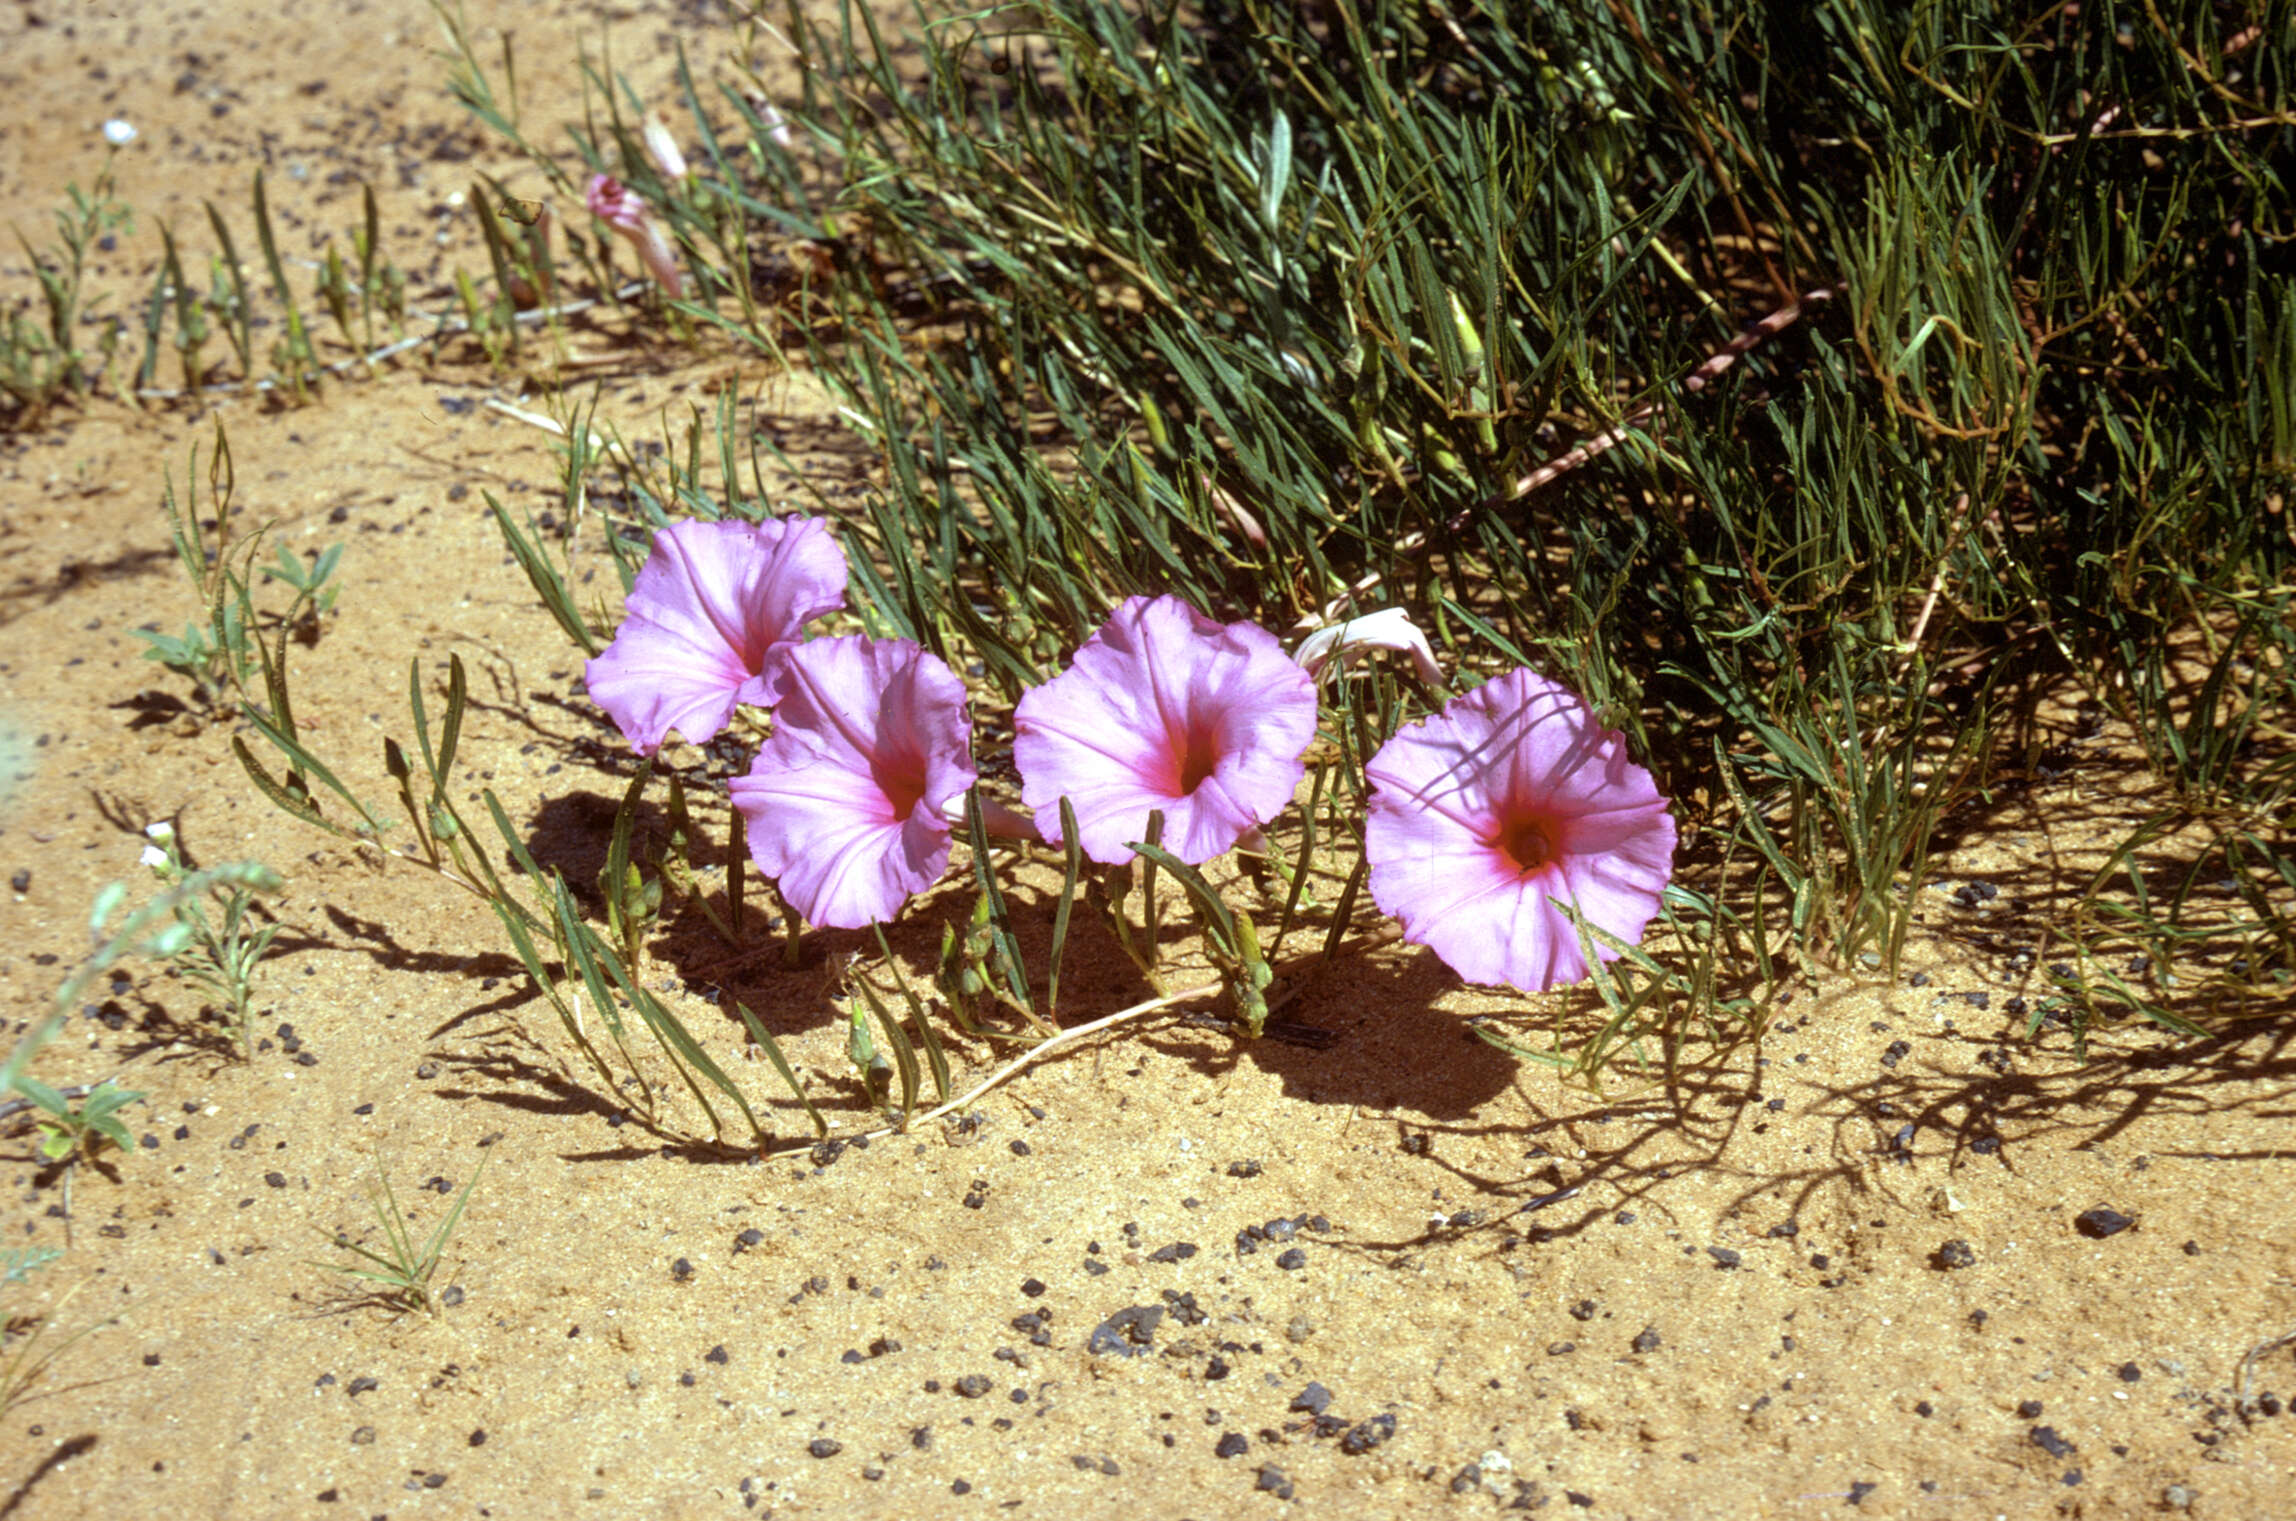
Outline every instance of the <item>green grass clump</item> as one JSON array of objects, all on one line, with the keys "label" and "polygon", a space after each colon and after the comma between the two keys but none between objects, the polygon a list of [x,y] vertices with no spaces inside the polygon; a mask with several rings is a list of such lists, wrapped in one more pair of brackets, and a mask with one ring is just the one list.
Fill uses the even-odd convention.
[{"label": "green grass clump", "polygon": [[[507,46],[495,67],[446,10],[456,94],[564,195],[598,171],[638,188],[678,238],[693,294],[662,311],[674,335],[716,326],[774,357],[801,346],[880,469],[859,510],[820,499],[846,530],[869,628],[916,638],[1007,700],[1048,676],[1124,595],[1175,592],[1209,611],[1297,629],[1390,604],[1409,608],[1467,680],[1526,662],[1577,686],[1660,774],[1685,821],[1686,857],[1660,932],[1597,978],[1600,1030],[1543,1054],[1592,1068],[1648,1031],[1755,1023],[1779,982],[1819,965],[1894,969],[1943,829],[2005,802],[2057,713],[2085,696],[2125,723],[2157,774],[2162,811],[2140,822],[2076,909],[2035,933],[2075,952],[2035,1015],[2132,1011],[2169,1025],[2274,1005],[2296,981],[2296,836],[2291,835],[2296,443],[2295,38],[2282,8],[2249,25],[2219,6],[1723,2],[1667,11],[1629,0],[1457,8],[1418,0],[1218,0],[1190,7],[1055,0],[1025,13],[920,13],[895,41],[862,6],[783,34],[752,18],[735,54],[786,47],[802,64],[786,123],[755,76],[677,80],[696,173],[662,170],[639,144],[636,91],[599,71],[567,156],[525,136]],[[618,457],[623,501],[604,531],[625,582],[664,522],[770,511],[754,456],[772,449],[729,398],[656,465],[598,445],[578,405],[566,430],[570,505],[588,469]],[[1322,841],[1344,876],[1362,813],[1361,759],[1425,700],[1378,679],[1353,682],[1325,737],[1337,755]],[[594,651],[609,628],[574,600],[547,544],[499,520],[568,637]],[[2157,969],[2142,983],[2094,969],[2139,953]],[[2223,869],[2235,908],[2190,890]],[[596,938],[546,906],[569,950]]]}]

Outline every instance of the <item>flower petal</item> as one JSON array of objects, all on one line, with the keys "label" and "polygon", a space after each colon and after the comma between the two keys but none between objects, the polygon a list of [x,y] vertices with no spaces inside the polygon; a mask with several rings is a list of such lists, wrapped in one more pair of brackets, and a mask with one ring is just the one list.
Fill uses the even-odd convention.
[{"label": "flower petal", "polygon": [[1058,801],[1065,795],[1076,812],[1080,846],[1093,860],[1111,865],[1131,857],[1130,844],[1145,838],[1150,812],[1165,813],[1164,847],[1192,865],[1212,859],[1289,803],[1304,775],[1303,754],[1315,731],[1313,681],[1285,656],[1272,635],[1252,624],[1217,625],[1174,597],[1127,599],[1076,653],[1069,671],[1024,694],[1016,710],[1015,760],[1023,776],[1023,794],[1048,842],[1059,842]]},{"label": "flower petal", "polygon": [[950,856],[951,830],[943,811],[977,779],[969,758],[964,689],[946,665],[911,642],[845,637],[784,646],[772,655],[767,679],[778,700],[774,731],[746,775],[728,782],[733,802],[747,820],[751,855],[804,919],[831,928],[858,928],[895,918],[908,898],[938,880]]},{"label": "flower petal", "polygon": [[[1525,669],[1486,682],[1432,717],[1399,730],[1365,768],[1374,787],[1365,837],[1374,901],[1403,923],[1406,940],[1427,945],[1468,982],[1504,982],[1531,992],[1581,980],[1590,972],[1568,904],[1589,924],[1631,945],[1656,914],[1671,870],[1677,828],[1649,774],[1626,758],[1624,736],[1603,727],[1576,694]],[[1514,859],[1525,837],[1543,843],[1544,855]],[[1615,960],[1616,952],[1597,945],[1599,959]]]},{"label": "flower petal", "polygon": [[770,699],[761,674],[768,651],[801,635],[806,621],[843,606],[847,570],[842,552],[822,519],[790,519],[751,524],[733,521],[680,523],[660,532],[626,602],[626,617],[611,646],[586,667],[586,688],[642,755],[655,752],[673,728],[696,745],[716,737],[741,702],[764,706]]}]

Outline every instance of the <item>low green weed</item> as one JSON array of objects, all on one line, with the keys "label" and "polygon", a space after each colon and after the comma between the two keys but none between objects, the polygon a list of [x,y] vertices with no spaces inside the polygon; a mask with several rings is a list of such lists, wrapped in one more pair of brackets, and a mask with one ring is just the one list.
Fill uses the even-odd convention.
[{"label": "low green weed", "polygon": [[354,1254],[358,1262],[313,1264],[373,1286],[368,1292],[375,1301],[403,1310],[436,1313],[440,1305],[430,1286],[446,1250],[486,1164],[483,1158],[428,1236],[417,1240],[396,1200],[388,1173],[377,1159],[377,1191],[368,1200],[384,1239],[381,1251],[361,1244],[339,1230],[332,1235],[333,1245]]}]

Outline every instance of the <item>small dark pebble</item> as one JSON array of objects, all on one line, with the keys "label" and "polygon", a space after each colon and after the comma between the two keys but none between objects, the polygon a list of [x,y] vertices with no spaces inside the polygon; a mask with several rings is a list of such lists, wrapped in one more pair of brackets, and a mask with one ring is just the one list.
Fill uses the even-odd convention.
[{"label": "small dark pebble", "polygon": [[264,1180],[267,1185],[275,1189],[282,1189],[287,1186],[288,1180],[284,1174],[276,1171],[264,1174]]},{"label": "small dark pebble", "polygon": [[23,893],[29,890],[32,879],[32,872],[27,868],[19,868],[10,876],[10,886],[16,893]]},{"label": "small dark pebble", "polygon": [[1262,1165],[1256,1158],[1229,1162],[1226,1171],[1227,1175],[1234,1178],[1245,1179],[1260,1177],[1263,1171]]},{"label": "small dark pebble", "polygon": [[2074,1444],[2061,1437],[2052,1426],[2037,1426],[2028,1433],[2028,1440],[2055,1459],[2062,1459],[2072,1454],[2077,1450]]},{"label": "small dark pebble", "polygon": [[353,1397],[379,1388],[379,1379],[371,1376],[359,1376],[352,1379],[347,1387],[347,1395]]},{"label": "small dark pebble", "polygon": [[2188,1240],[2180,1247],[2183,1254],[2193,1258],[2202,1254],[2202,1250],[2196,1241]]},{"label": "small dark pebble", "polygon": [[424,1488],[435,1490],[443,1487],[447,1484],[449,1476],[445,1473],[434,1471],[423,1475],[421,1482]]},{"label": "small dark pebble", "polygon": [[951,1491],[953,1495],[961,1496],[971,1493],[972,1487],[968,1481],[960,1478],[951,1482]]},{"label": "small dark pebble", "polygon": [[2276,1393],[2268,1391],[2258,1397],[2257,1408],[2266,1417],[2278,1417],[2284,1409],[2283,1401]]},{"label": "small dark pebble", "polygon": [[1160,1263],[1172,1263],[1187,1260],[1198,1254],[1199,1248],[1195,1243],[1182,1241],[1171,1243],[1148,1254],[1148,1261]]},{"label": "small dark pebble", "polygon": [[1320,1416],[1329,1408],[1333,1397],[1328,1389],[1319,1382],[1310,1382],[1291,1401],[1289,1409],[1296,1412],[1304,1412],[1312,1416]]},{"label": "small dark pebble", "polygon": [[1924,1400],[1916,1403],[1913,1410],[1917,1415],[1925,1419],[1933,1417],[1935,1413],[1934,1406],[1928,1401]]},{"label": "small dark pebble", "polygon": [[1391,1414],[1381,1414],[1359,1422],[1340,1439],[1341,1450],[1351,1456],[1358,1456],[1373,1450],[1391,1438],[1396,1431],[1396,1418]]},{"label": "small dark pebble", "polygon": [[705,1357],[704,1361],[721,1366],[728,1364],[730,1355],[724,1345],[719,1344],[712,1347]]},{"label": "small dark pebble", "polygon": [[977,1399],[989,1393],[993,1387],[992,1382],[987,1376],[975,1373],[966,1375],[958,1379],[953,1386],[955,1391],[960,1397],[968,1399]]},{"label": "small dark pebble", "polygon": [[1575,1319],[1581,1322],[1589,1322],[1594,1318],[1598,1310],[1596,1302],[1591,1299],[1583,1299],[1570,1307],[1569,1314]]},{"label": "small dark pebble", "polygon": [[1581,1492],[1565,1490],[1566,1501],[1572,1506],[1582,1508],[1591,1508],[1595,1502],[1591,1496]]},{"label": "small dark pebble", "polygon": [[676,1259],[671,1266],[671,1275],[675,1281],[684,1282],[691,1280],[696,1270],[688,1258],[681,1257]]},{"label": "small dark pebble", "polygon": [[1400,1147],[1406,1154],[1418,1156],[1431,1155],[1433,1147],[1433,1137],[1426,1134],[1407,1134],[1401,1138]]},{"label": "small dark pebble", "polygon": [[842,1444],[834,1439],[825,1437],[818,1437],[809,1441],[807,1450],[815,1459],[825,1459],[838,1455],[842,1450]]},{"label": "small dark pebble", "polygon": [[1977,1137],[1971,1144],[1971,1150],[1974,1154],[1982,1156],[1996,1156],[2001,1151],[2002,1143],[2000,1137],[1992,1135]]},{"label": "small dark pebble", "polygon": [[1032,1154],[1032,1149],[1025,1140],[1015,1139],[1009,1143],[1009,1149],[1013,1155],[1024,1157]]},{"label": "small dark pebble", "polygon": [[443,1308],[456,1308],[464,1302],[465,1292],[460,1285],[451,1285],[440,1294],[440,1302]]},{"label": "small dark pebble", "polygon": [[1576,1351],[1576,1344],[1572,1341],[1565,1340],[1551,1343],[1546,1346],[1545,1351],[1546,1355],[1553,1357],[1570,1355]]},{"label": "small dark pebble", "polygon": [[1891,1042],[1880,1058],[1880,1063],[1883,1067],[1894,1069],[1909,1052],[1911,1048],[1908,1042],[1901,1039]]},{"label": "small dark pebble", "polygon": [[1773,1239],[1793,1239],[1799,1236],[1798,1223],[1790,1220],[1769,1228],[1765,1233],[1766,1237]]},{"label": "small dark pebble", "polygon": [[1926,972],[1915,972],[1908,979],[1909,985],[1916,988],[1926,986],[1930,980]]},{"label": "small dark pebble", "polygon": [[1477,1463],[1468,1462],[1456,1473],[1450,1482],[1450,1491],[1454,1494],[1464,1494],[1473,1492],[1481,1488],[1483,1476],[1481,1467]]},{"label": "small dark pebble", "polygon": [[1047,1292],[1047,1286],[1040,1280],[1030,1276],[1021,1283],[1020,1289],[1024,1296],[1032,1298],[1040,1297]]},{"label": "small dark pebble", "polygon": [[2142,1378],[2141,1369],[2134,1361],[2123,1363],[2117,1371],[2117,1377],[2124,1383],[2136,1383]]},{"label": "small dark pebble", "polygon": [[2075,1220],[2076,1229],[2083,1235],[2093,1239],[2105,1239],[2128,1229],[2136,1223],[2134,1218],[2101,1205],[2080,1213]]},{"label": "small dark pebble", "polygon": [[1621,1210],[1614,1217],[1615,1223],[1621,1226],[1632,1226],[1638,1219],[1637,1212]]},{"label": "small dark pebble", "polygon": [[761,1245],[765,1239],[763,1232],[755,1227],[743,1229],[735,1238],[735,1249],[737,1253]]},{"label": "small dark pebble", "polygon": [[1271,1493],[1281,1499],[1290,1499],[1294,1493],[1294,1486],[1282,1469],[1272,1465],[1266,1465],[1257,1470],[1256,1487],[1259,1491]]},{"label": "small dark pebble", "polygon": [[416,1067],[415,1074],[419,1080],[427,1080],[435,1078],[438,1074],[440,1069],[438,1064],[434,1061],[423,1061]]},{"label": "small dark pebble", "polygon": [[482,1429],[476,1429],[471,1432],[468,1438],[468,1445],[474,1448],[483,1446],[487,1441],[487,1433]]},{"label": "small dark pebble", "polygon": [[352,1445],[371,1445],[376,1440],[377,1432],[373,1425],[362,1425],[354,1429],[349,1438]]},{"label": "small dark pebble", "polygon": [[1738,1268],[1742,1261],[1742,1254],[1734,1249],[1711,1246],[1705,1249],[1720,1270],[1730,1270]]},{"label": "small dark pebble", "polygon": [[2067,1487],[2077,1486],[2083,1482],[2084,1476],[2082,1470],[2078,1469],[2067,1470],[2060,1482]]},{"label": "small dark pebble", "polygon": [[1864,1499],[1878,1488],[1878,1483],[1866,1481],[1853,1481],[1845,1502],[1852,1506],[1861,1506]]},{"label": "small dark pebble", "polygon": [[1275,1263],[1279,1269],[1290,1271],[1303,1270],[1307,1263],[1307,1259],[1302,1249],[1295,1247],[1287,1250],[1278,1256]]},{"label": "small dark pebble", "polygon": [[2037,1400],[2027,1400],[2019,1403],[2017,1407],[2017,1413],[2020,1418],[2030,1420],[2038,1417],[2043,1413],[2044,1407],[2042,1402]]},{"label": "small dark pebble", "polygon": [[1941,1271],[1962,1269],[1974,1266],[1976,1258],[1973,1248],[1966,1240],[1956,1238],[1944,1242],[1932,1253],[1931,1260],[1934,1267]]},{"label": "small dark pebble", "polygon": [[1637,1334],[1632,1343],[1633,1350],[1638,1353],[1649,1353],[1658,1350],[1662,1344],[1661,1336],[1654,1327],[1647,1327]]},{"label": "small dark pebble", "polygon": [[1227,1432],[1215,1444],[1214,1455],[1221,1459],[1231,1459],[1245,1454],[1249,1447],[1248,1439],[1239,1432]]}]

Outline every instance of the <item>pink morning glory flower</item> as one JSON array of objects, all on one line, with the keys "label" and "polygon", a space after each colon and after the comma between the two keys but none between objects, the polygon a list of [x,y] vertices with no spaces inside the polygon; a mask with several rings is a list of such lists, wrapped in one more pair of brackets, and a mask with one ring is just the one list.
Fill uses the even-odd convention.
[{"label": "pink morning glory flower", "polygon": [[1112,865],[1131,858],[1130,843],[1144,840],[1151,811],[1165,814],[1163,846],[1191,866],[1213,859],[1289,803],[1304,774],[1303,753],[1315,734],[1314,680],[1284,654],[1274,635],[1247,621],[1221,626],[1174,597],[1129,598],[1078,651],[1069,671],[1024,694],[1016,708],[1015,760],[1043,838],[1059,843],[1059,798],[1067,796],[1076,814],[1081,850],[1097,862]]},{"label": "pink morning glory flower", "polygon": [[[1632,945],[1655,915],[1671,872],[1677,827],[1648,772],[1627,759],[1623,735],[1602,726],[1582,699],[1557,683],[1520,668],[1454,700],[1437,715],[1398,730],[1366,767],[1373,785],[1365,845],[1372,895],[1381,909],[1402,922],[1406,941],[1427,945],[1464,980],[1540,992],[1590,975],[1575,925],[1555,904],[1573,905],[1586,922]],[[1617,954],[1597,944],[1601,960]]]},{"label": "pink morning glory flower", "polygon": [[892,920],[910,896],[932,885],[948,863],[952,831],[947,817],[977,777],[970,760],[965,688],[945,664],[913,642],[852,637],[822,638],[776,650],[767,671],[777,703],[773,731],[746,774],[728,782],[733,804],[745,816],[752,857],[798,915],[816,925],[849,930]]},{"label": "pink morning glory flower", "polygon": [[660,531],[628,597],[625,618],[608,649],[586,665],[586,688],[641,754],[653,754],[673,728],[692,744],[704,744],[724,729],[737,704],[770,705],[763,674],[767,655],[777,645],[800,638],[806,621],[843,607],[848,566],[825,520],[793,518],[750,523],[686,521]]},{"label": "pink morning glory flower", "polygon": [[673,298],[682,295],[685,283],[673,244],[655,219],[643,197],[610,175],[597,174],[587,183],[585,200],[590,211],[632,246],[656,282]]}]

